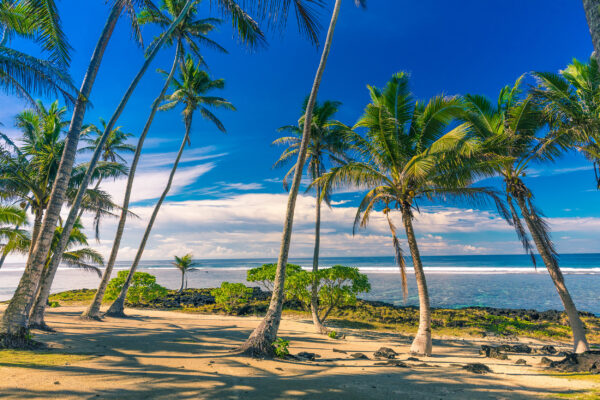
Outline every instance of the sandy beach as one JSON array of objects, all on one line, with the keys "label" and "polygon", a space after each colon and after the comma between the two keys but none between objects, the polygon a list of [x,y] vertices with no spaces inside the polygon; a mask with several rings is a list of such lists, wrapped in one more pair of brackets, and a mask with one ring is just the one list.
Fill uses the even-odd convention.
[{"label": "sandy beach", "polygon": [[[549,375],[539,363],[544,355],[510,354],[508,360],[489,359],[478,354],[479,345],[507,343],[499,340],[437,338],[434,342],[434,355],[410,361],[408,351],[411,338],[393,334],[362,330],[343,330],[346,339],[337,340],[313,334],[310,321],[286,318],[282,321],[279,336],[290,340],[290,353],[311,352],[320,355],[315,361],[283,360],[256,360],[231,354],[231,349],[242,342],[260,320],[254,317],[232,317],[165,311],[127,309],[128,319],[107,318],[102,322],[78,320],[82,307],[62,307],[48,310],[47,321],[57,331],[53,333],[34,331],[35,339],[47,343],[49,350],[33,353],[0,351],[0,396],[6,399],[44,399],[49,398],[72,399],[173,399],[366,399],[511,399],[556,398],[562,393],[585,393],[600,387],[596,382]],[[382,365],[386,360],[374,359],[373,352],[383,346],[389,347],[400,354],[395,358],[405,362],[408,367]],[[481,376],[464,370],[463,364],[484,362],[493,372]],[[351,353],[363,352],[369,359],[353,359]],[[523,339],[519,343],[529,343],[533,346],[548,344]],[[525,359],[528,365],[515,365],[516,359]],[[552,343],[560,350],[569,349],[556,343]],[[549,356],[553,361],[561,358]]]}]

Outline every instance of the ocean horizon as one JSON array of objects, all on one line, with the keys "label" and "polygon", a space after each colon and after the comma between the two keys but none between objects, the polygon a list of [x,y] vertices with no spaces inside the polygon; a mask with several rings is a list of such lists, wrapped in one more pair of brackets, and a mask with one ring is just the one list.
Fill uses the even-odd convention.
[{"label": "ocean horizon", "polygon": [[[527,255],[454,255],[450,256],[422,256],[430,294],[432,307],[456,308],[469,306],[535,309],[541,311],[550,309],[563,310],[562,304],[544,265],[538,257],[536,269]],[[327,267],[338,264],[357,267],[368,276],[372,286],[372,292],[359,296],[364,299],[411,306],[418,306],[418,297],[410,258],[406,257],[408,269],[408,297],[404,300],[401,289],[400,275],[393,257],[321,257],[320,267]],[[600,253],[562,254],[559,259],[566,283],[579,309],[600,315],[600,299],[598,295],[600,284]],[[264,263],[277,262],[274,258],[258,259],[198,259],[198,270],[188,274],[188,288],[217,287],[224,281],[244,283],[249,286],[257,285],[246,281],[246,271]],[[52,292],[84,288],[96,289],[100,279],[96,274],[62,266],[57,273]],[[171,289],[179,288],[180,276],[169,260],[148,260],[140,262],[139,269],[155,275],[159,284]],[[22,273],[24,263],[7,263],[0,271],[0,300],[10,300]],[[312,258],[290,258],[289,262],[309,269],[312,265]],[[127,270],[130,265],[130,261],[119,261],[115,266],[116,270]]]}]

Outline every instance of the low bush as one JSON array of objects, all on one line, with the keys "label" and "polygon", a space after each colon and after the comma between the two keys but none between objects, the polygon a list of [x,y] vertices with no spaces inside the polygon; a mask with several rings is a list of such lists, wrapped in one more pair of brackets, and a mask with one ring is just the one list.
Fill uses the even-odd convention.
[{"label": "low bush", "polygon": [[241,283],[236,283],[222,282],[221,287],[212,290],[210,295],[214,296],[216,304],[224,308],[229,313],[231,313],[242,305],[247,304],[253,292],[253,289],[247,287]]},{"label": "low bush", "polygon": [[[273,283],[275,279],[276,274],[277,264],[263,264],[262,266],[251,269],[247,271],[247,282],[254,282],[258,284],[267,291],[272,292],[273,290]],[[300,272],[302,269],[299,265],[291,264],[287,264],[286,269],[286,278],[287,278]],[[286,288],[287,286],[287,279],[286,280]]]},{"label": "low bush", "polygon": [[[132,280],[126,299],[127,303],[134,304],[147,303],[160,297],[166,296],[169,290],[156,283],[156,277],[148,273],[142,272],[136,272],[133,276]],[[124,284],[128,274],[128,271],[119,271],[117,277],[111,279],[107,287],[105,295],[105,300],[115,300],[118,296]]]}]

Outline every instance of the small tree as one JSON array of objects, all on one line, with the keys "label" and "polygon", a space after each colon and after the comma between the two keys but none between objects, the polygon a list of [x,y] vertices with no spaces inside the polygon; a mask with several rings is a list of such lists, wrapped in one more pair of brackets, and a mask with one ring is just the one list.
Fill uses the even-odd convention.
[{"label": "small tree", "polygon": [[326,320],[332,310],[335,308],[356,304],[358,293],[366,293],[370,291],[371,287],[367,275],[360,273],[358,268],[336,265],[329,268],[319,270],[316,274],[316,280],[313,272],[302,271],[290,277],[288,287],[288,295],[301,301],[307,309],[311,306],[311,292],[313,281],[318,283],[318,288],[319,302],[317,311],[322,322]]},{"label": "small tree", "polygon": [[[272,292],[273,290],[273,283],[275,279],[277,264],[263,264],[262,266],[251,269],[247,271],[247,282],[255,282],[267,291]],[[286,278],[296,274],[302,271],[301,266],[293,264],[287,264],[286,273]]]},{"label": "small tree", "polygon": [[231,313],[240,306],[247,303],[250,298],[253,291],[252,288],[247,287],[241,283],[236,283],[222,282],[221,287],[212,290],[211,295],[215,297],[216,304],[224,308],[229,313]]},{"label": "small tree", "polygon": [[[146,303],[167,294],[167,289],[164,287],[156,283],[156,277],[148,273],[142,272],[136,272],[133,277],[131,286],[128,292],[126,300],[131,304]],[[112,279],[108,284],[105,297],[108,300],[115,300],[119,294],[128,275],[128,271],[124,270],[118,273],[117,277]]]}]

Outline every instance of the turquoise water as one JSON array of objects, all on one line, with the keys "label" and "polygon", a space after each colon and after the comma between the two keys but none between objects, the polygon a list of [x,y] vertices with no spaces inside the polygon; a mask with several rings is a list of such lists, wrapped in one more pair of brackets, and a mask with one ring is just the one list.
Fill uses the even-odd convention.
[{"label": "turquoise water", "polygon": [[[540,310],[563,309],[560,300],[543,264],[539,261],[537,271],[526,255],[475,255],[471,256],[423,256],[423,263],[425,267],[432,307],[442,307],[485,306],[503,308],[523,308]],[[331,258],[323,257],[320,264],[324,267],[339,264],[357,267],[369,276],[372,287],[371,292],[362,296],[367,299],[383,301],[401,305],[418,305],[418,297],[409,259],[409,272],[408,278],[409,296],[404,302],[401,290],[400,275],[392,257],[343,257]],[[579,309],[600,315],[600,254],[565,254],[560,256],[560,264],[565,276],[566,283]],[[198,260],[199,271],[190,273],[188,279],[189,287],[214,287],[225,281],[246,283],[246,270],[276,259],[245,259],[223,260]],[[94,274],[66,268],[59,268],[52,292],[81,288],[96,288],[100,279]],[[180,286],[180,273],[170,265],[170,261],[143,261],[139,268],[154,274],[161,285],[174,289]],[[6,300],[11,297],[22,273],[22,265],[8,263],[0,271],[0,300]],[[312,265],[312,258],[293,258],[289,261],[309,269]],[[119,262],[116,269],[125,269],[130,266],[130,262]]]}]

